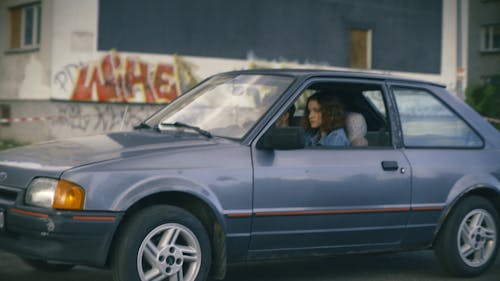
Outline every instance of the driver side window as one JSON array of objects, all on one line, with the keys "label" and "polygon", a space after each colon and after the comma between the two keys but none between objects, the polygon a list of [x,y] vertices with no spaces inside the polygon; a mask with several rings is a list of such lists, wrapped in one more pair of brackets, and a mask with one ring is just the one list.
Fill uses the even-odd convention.
[{"label": "driver side window", "polygon": [[376,84],[371,84],[331,82],[319,82],[311,85],[300,94],[293,104],[288,106],[287,110],[280,117],[275,125],[281,127],[299,127],[305,130],[305,140],[306,148],[349,148],[382,147],[391,145],[391,138],[387,116],[386,104],[381,86]]}]

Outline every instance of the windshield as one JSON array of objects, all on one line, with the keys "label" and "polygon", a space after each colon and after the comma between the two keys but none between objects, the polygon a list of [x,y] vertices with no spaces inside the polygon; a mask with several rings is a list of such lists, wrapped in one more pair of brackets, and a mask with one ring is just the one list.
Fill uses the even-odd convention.
[{"label": "windshield", "polygon": [[230,138],[239,139],[243,137],[268,110],[271,106],[293,81],[292,77],[264,75],[255,75],[246,74],[242,75],[230,75],[214,76],[185,94],[144,122],[151,127],[156,127],[162,130],[172,129],[172,124],[185,124],[205,131],[213,135]]}]

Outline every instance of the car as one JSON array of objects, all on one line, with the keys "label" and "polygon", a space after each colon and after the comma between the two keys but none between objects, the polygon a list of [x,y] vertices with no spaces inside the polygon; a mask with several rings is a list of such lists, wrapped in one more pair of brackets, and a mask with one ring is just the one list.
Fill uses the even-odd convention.
[{"label": "car", "polygon": [[[46,142],[0,152],[0,248],[18,255],[29,264],[40,270],[66,270],[81,264],[111,269],[115,281],[144,280],[204,280],[208,278],[223,279],[228,265],[248,261],[352,253],[433,249],[441,265],[453,276],[479,276],[493,264],[498,252],[500,197],[500,133],[475,111],[439,84],[379,74],[320,70],[264,69],[236,71],[218,74],[208,78],[128,131]],[[337,146],[328,145],[306,146],[309,98],[318,92],[335,100],[344,113],[337,115],[346,120],[340,126],[351,145]],[[277,126],[278,121],[291,108],[295,109],[287,126]],[[353,131],[362,132],[353,138]]]}]

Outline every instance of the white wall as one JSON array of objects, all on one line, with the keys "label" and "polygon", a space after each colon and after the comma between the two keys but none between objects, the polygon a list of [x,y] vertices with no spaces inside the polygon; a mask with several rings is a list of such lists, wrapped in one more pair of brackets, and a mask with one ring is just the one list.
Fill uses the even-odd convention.
[{"label": "white wall", "polygon": [[451,90],[455,90],[456,83],[455,79],[456,67],[457,60],[456,59],[456,40],[457,36],[456,19],[457,9],[456,4],[456,0],[443,0],[442,44],[441,55],[441,72],[440,79],[446,82],[447,87]]},{"label": "white wall", "polygon": [[[53,67],[52,76],[53,85],[52,90],[52,97],[58,99],[67,99],[66,95],[60,93],[67,91],[60,88],[65,86],[55,80],[58,73],[66,68],[68,64],[87,62],[97,58],[97,34],[98,12],[98,0],[88,0],[84,1],[76,0],[54,0],[53,26],[54,32],[52,54],[53,54],[52,67]],[[70,84],[67,84],[67,90],[70,90]]]}]

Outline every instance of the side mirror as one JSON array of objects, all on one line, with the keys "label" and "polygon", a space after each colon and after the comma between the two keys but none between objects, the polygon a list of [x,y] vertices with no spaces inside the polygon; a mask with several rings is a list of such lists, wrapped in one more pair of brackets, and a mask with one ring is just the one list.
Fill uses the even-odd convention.
[{"label": "side mirror", "polygon": [[273,149],[281,150],[285,150],[300,149],[305,147],[305,132],[303,128],[297,127],[288,127],[284,128],[276,127],[272,128],[261,137],[257,144],[257,148],[260,149],[275,150]]}]

